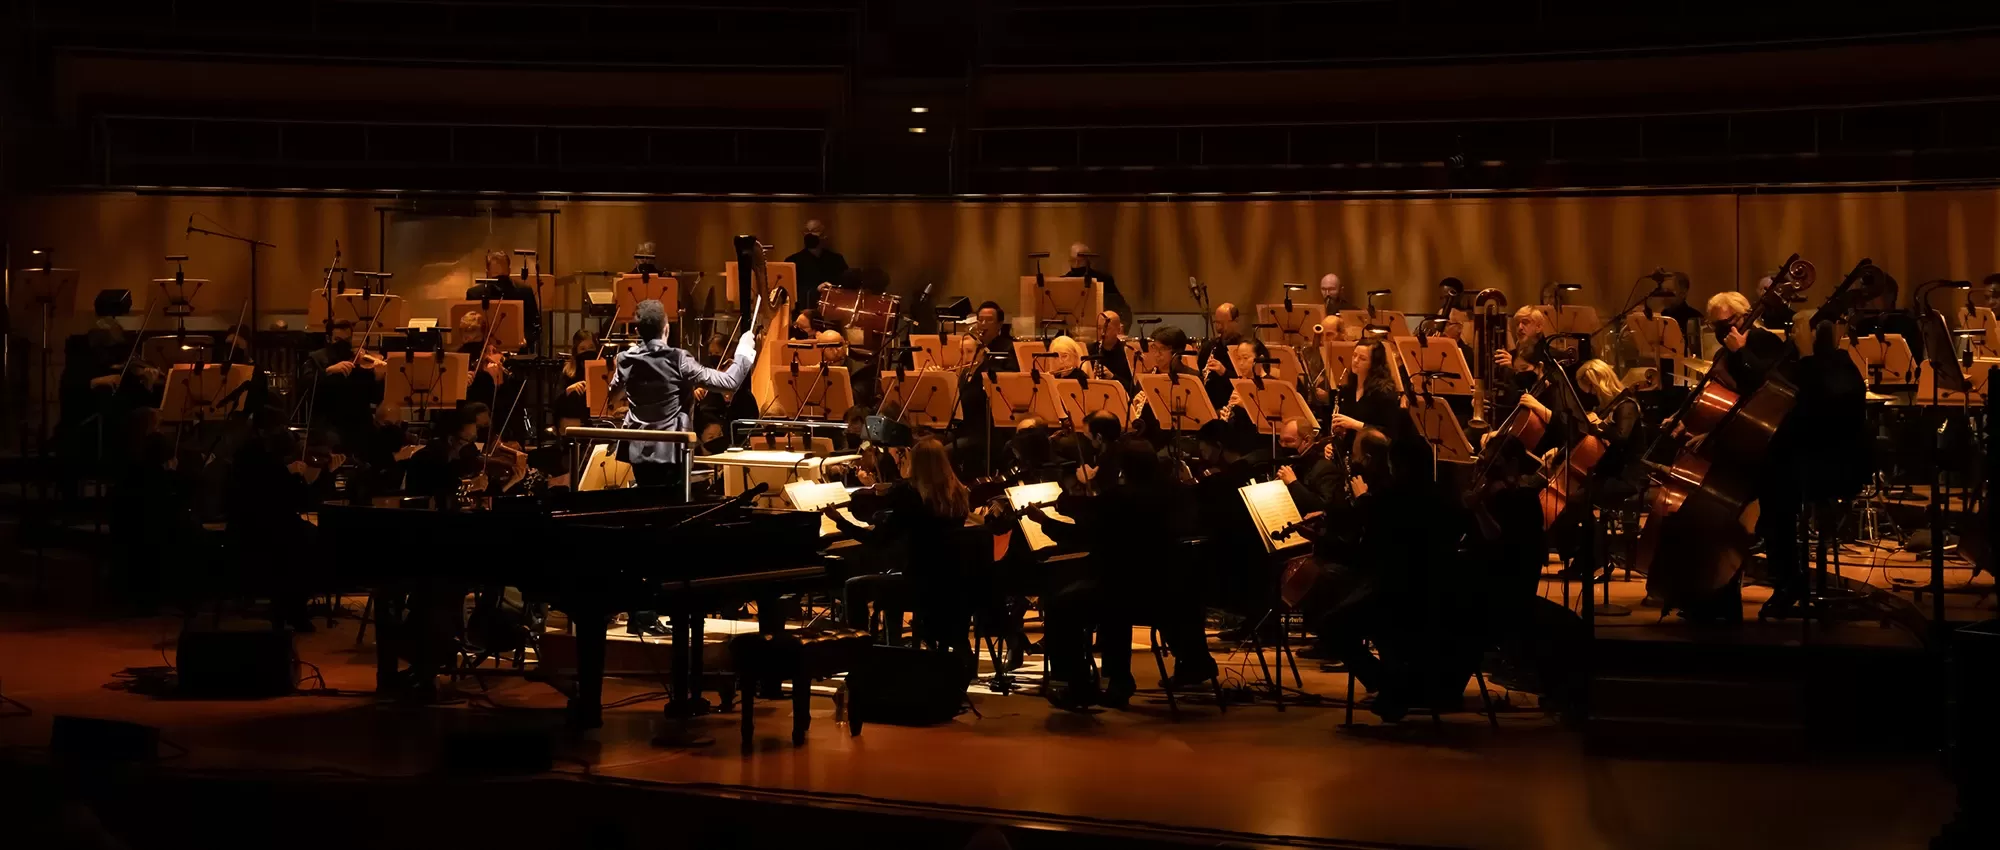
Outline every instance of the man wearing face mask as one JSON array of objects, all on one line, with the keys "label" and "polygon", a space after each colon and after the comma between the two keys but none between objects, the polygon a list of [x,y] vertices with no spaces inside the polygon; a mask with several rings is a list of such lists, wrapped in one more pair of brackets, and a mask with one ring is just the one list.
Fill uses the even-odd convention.
[{"label": "man wearing face mask", "polygon": [[804,231],[803,249],[787,257],[785,261],[795,264],[799,291],[805,293],[816,291],[821,284],[828,282],[838,286],[849,267],[843,256],[830,248],[825,225],[817,219],[807,221]]}]

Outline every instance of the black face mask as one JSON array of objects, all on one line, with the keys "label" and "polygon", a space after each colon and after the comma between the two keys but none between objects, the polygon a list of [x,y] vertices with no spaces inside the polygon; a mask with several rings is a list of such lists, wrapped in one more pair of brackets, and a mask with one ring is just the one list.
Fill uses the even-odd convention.
[{"label": "black face mask", "polygon": [[820,237],[816,234],[810,233],[805,233],[803,240],[805,250],[813,250],[819,248],[821,243]]}]

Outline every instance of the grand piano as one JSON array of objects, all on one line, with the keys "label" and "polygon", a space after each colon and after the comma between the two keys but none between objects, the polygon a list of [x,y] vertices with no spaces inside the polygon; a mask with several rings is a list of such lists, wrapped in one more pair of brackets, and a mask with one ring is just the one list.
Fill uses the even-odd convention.
[{"label": "grand piano", "polygon": [[326,504],[319,511],[320,538],[341,567],[343,585],[369,587],[375,594],[378,626],[377,689],[387,694],[398,687],[398,648],[409,630],[400,621],[405,596],[457,602],[473,589],[511,586],[568,614],[577,638],[577,688],[569,703],[569,723],[582,729],[599,726],[607,621],[616,612],[650,610],[668,615],[673,622],[673,704],[687,705],[700,687],[688,674],[700,651],[699,614],[758,601],[762,629],[781,629],[774,602],[781,595],[824,587],[827,574],[819,549],[820,517],[815,513],[753,509],[743,497],[712,503],[669,504],[678,488],[634,488],[496,500],[488,510],[455,511],[421,507]]}]

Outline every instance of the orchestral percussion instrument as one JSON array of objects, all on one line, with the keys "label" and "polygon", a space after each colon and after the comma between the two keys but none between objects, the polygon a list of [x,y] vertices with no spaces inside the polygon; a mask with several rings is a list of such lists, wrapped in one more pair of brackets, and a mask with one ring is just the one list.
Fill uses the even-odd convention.
[{"label": "orchestral percussion instrument", "polygon": [[818,306],[821,320],[838,329],[859,329],[862,333],[861,342],[851,346],[856,352],[871,358],[881,351],[894,331],[900,309],[899,298],[889,295],[821,285]]}]

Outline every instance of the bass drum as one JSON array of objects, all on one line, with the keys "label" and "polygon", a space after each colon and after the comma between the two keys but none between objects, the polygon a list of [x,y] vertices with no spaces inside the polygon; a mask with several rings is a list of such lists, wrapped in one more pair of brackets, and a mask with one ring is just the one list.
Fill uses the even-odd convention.
[{"label": "bass drum", "polygon": [[821,320],[836,329],[846,331],[852,349],[861,356],[872,357],[881,351],[894,331],[900,308],[899,299],[893,296],[854,289],[843,289],[828,285],[821,288],[818,306]]}]

